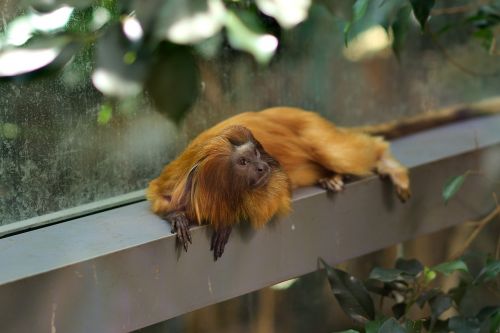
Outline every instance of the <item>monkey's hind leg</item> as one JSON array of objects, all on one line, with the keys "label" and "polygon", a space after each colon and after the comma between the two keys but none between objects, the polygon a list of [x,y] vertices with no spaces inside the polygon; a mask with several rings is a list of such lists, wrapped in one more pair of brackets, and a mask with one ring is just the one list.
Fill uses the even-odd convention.
[{"label": "monkey's hind leg", "polygon": [[[380,174],[389,176],[396,188],[397,193],[402,201],[406,201],[410,196],[408,170],[403,166],[390,154],[389,147],[389,143],[378,137],[372,137],[365,134],[346,129],[336,128],[330,125],[323,125],[325,127],[321,130],[315,130],[311,129],[304,133],[310,145],[309,147],[314,161],[315,161],[328,170],[333,172],[338,175],[343,175],[366,176],[371,174],[374,170]],[[335,188],[335,184],[331,184]]]},{"label": "monkey's hind leg", "polygon": [[411,196],[409,174],[407,169],[402,165],[393,157],[388,149],[383,152],[383,153],[378,161],[376,166],[376,170],[379,175],[386,176],[390,178],[396,189],[397,194],[402,202],[406,202]]},{"label": "monkey's hind leg", "polygon": [[339,174],[335,174],[332,176],[319,179],[318,184],[324,189],[330,192],[339,192],[343,190],[344,188],[343,175]]},{"label": "monkey's hind leg", "polygon": [[181,244],[187,253],[188,243],[192,244],[192,240],[190,232],[190,227],[191,223],[187,217],[184,211],[173,211],[166,214],[163,218],[171,224],[172,228],[171,233],[176,233],[178,243]]}]

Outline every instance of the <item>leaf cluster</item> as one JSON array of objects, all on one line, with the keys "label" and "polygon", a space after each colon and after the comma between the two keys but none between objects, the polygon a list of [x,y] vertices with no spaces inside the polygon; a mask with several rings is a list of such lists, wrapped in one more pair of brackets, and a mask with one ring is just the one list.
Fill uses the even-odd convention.
[{"label": "leaf cluster", "polygon": [[[462,303],[466,299],[465,295],[472,289],[484,286],[489,288],[495,293],[500,293],[498,282],[500,271],[500,260],[488,259],[480,269],[473,272],[463,258],[446,262],[433,267],[425,267],[416,259],[398,259],[394,268],[374,267],[366,281],[362,281],[342,270],[332,267],[321,259],[319,260],[325,268],[332,291],[340,306],[349,317],[357,323],[363,326],[365,332],[370,333],[400,332],[417,333],[421,332],[494,333],[500,331],[500,305],[490,306],[484,306],[478,311],[472,314],[463,310]],[[435,286],[435,281],[438,275],[449,275],[456,272],[460,277],[458,285],[447,291]],[[390,300],[392,315],[387,317],[382,311],[384,300]],[[378,309],[375,305],[376,299],[380,300]],[[344,332],[360,332],[352,329]]]},{"label": "leaf cluster", "polygon": [[[92,69],[84,73],[91,76],[93,85],[106,96],[114,101],[144,95],[150,99],[157,109],[176,121],[180,121],[197,98],[202,86],[196,61],[196,57],[213,58],[222,50],[232,49],[251,54],[258,64],[268,64],[280,45],[281,30],[292,28],[305,20],[312,5],[325,6],[340,20],[346,45],[362,31],[372,25],[381,25],[392,38],[392,48],[399,59],[414,16],[424,32],[436,5],[435,0],[352,0],[344,2],[324,0],[292,0],[288,1],[268,0],[152,0],[147,2],[136,0],[26,0],[22,14],[7,24],[0,36],[0,79],[18,82],[56,72],[78,58],[78,54],[88,54],[87,63],[93,61]],[[493,1],[471,9],[455,25],[468,25],[473,27],[473,36],[480,39],[484,45],[491,48],[494,43],[494,29],[500,22],[500,5]],[[101,122],[109,118],[112,113],[106,112],[99,117]],[[439,30],[444,33],[454,26],[450,24]],[[336,24],[331,31],[338,29]]]},{"label": "leaf cluster", "polygon": [[[151,99],[158,110],[162,111],[175,121],[180,121],[195,100],[201,88],[198,68],[195,60],[196,56],[210,58],[227,45],[236,50],[250,53],[260,65],[268,63],[278,47],[278,33],[280,28],[291,28],[306,18],[311,1],[305,0],[286,3],[270,0],[244,1],[200,0],[154,0],[145,2],[138,0],[26,0],[27,7],[23,14],[8,23],[0,36],[0,79],[19,82],[56,72],[64,67],[74,59],[76,54],[84,49],[92,49],[93,67],[90,73],[93,85],[112,100],[126,99],[143,94]],[[99,115],[99,123],[105,123],[111,115],[109,109]]]}]

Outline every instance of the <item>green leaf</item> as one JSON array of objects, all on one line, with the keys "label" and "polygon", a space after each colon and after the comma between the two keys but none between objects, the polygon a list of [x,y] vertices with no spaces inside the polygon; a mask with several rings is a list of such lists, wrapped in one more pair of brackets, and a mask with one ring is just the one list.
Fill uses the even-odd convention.
[{"label": "green leaf", "polygon": [[378,332],[379,333],[405,333],[407,332],[405,328],[400,325],[394,318],[389,318],[388,320],[383,323]]},{"label": "green leaf", "polygon": [[496,333],[499,331],[500,327],[500,311],[497,312],[497,313],[490,318],[490,329],[489,333]]},{"label": "green leaf", "polygon": [[337,333],[359,333],[359,331],[351,329],[342,331],[338,332],[334,332]]},{"label": "green leaf", "polygon": [[386,317],[379,317],[374,320],[370,321],[365,324],[365,333],[378,333],[380,328],[382,325],[387,319]]},{"label": "green leaf", "polygon": [[498,10],[499,6],[491,6],[485,5],[481,6],[476,14],[467,18],[466,22],[472,24],[475,28],[481,29],[492,28],[500,22],[500,11]]},{"label": "green leaf", "polygon": [[486,50],[490,50],[492,44],[494,40],[494,33],[492,29],[490,28],[482,28],[484,29],[480,29],[476,30],[473,34],[473,38],[474,37],[481,42],[481,44]]},{"label": "green leaf", "polygon": [[411,8],[410,6],[404,6],[397,11],[396,17],[394,21],[391,26],[393,34],[392,50],[398,59],[400,60],[402,50],[404,46],[406,39],[407,34],[410,26]]},{"label": "green leaf", "polygon": [[45,38],[45,37],[34,39],[27,45],[22,47],[0,50],[0,78],[8,79],[12,78],[21,79],[28,78],[35,75],[55,71],[60,69],[70,61],[78,48],[78,44],[72,41],[69,37],[61,36],[62,37]]},{"label": "green leaf", "polygon": [[435,0],[410,0],[415,16],[419,22],[421,26],[422,31],[424,30],[425,26],[426,23],[430,14],[431,10],[434,6],[435,2]]},{"label": "green leaf", "polygon": [[364,283],[367,290],[373,293],[383,296],[387,296],[391,293],[391,289],[388,283],[384,283],[380,281],[372,279],[367,279]]},{"label": "green leaf", "polygon": [[375,267],[371,272],[368,279],[372,279],[384,282],[401,281],[405,279],[403,277],[404,271],[399,269],[390,269],[378,267]]},{"label": "green leaf", "polygon": [[345,23],[343,30],[344,39],[344,43],[345,47],[347,47],[350,40],[349,32],[351,28],[352,24],[349,20],[348,22]]},{"label": "green leaf", "polygon": [[[98,40],[97,47],[97,55],[96,66],[92,74],[92,79],[94,86],[104,94],[108,96],[123,98],[138,95],[142,90],[147,71],[146,60],[141,57],[132,49],[133,45],[123,34],[121,27],[118,24],[109,28],[103,36]],[[129,55],[131,51],[134,52],[134,57],[133,62]]]},{"label": "green leaf", "polygon": [[280,25],[284,28],[290,28],[298,24],[303,21],[307,18],[309,8],[311,5],[311,0],[293,1],[264,0],[256,0],[256,4],[260,11],[267,15],[275,18]]},{"label": "green leaf", "polygon": [[463,184],[468,174],[469,173],[465,173],[465,174],[453,177],[447,182],[442,191],[442,196],[446,204],[458,191],[459,191]]},{"label": "green leaf", "polygon": [[490,317],[492,317],[499,313],[500,313],[500,306],[486,306],[479,311],[476,316],[479,321],[481,322],[485,321]]},{"label": "green leaf", "polygon": [[353,17],[351,21],[356,22],[362,19],[366,14],[370,1],[371,0],[356,0],[354,4],[353,5]]},{"label": "green leaf", "polygon": [[327,275],[334,295],[342,308],[349,317],[358,322],[365,323],[374,318],[374,303],[362,282],[344,271],[334,268],[325,263],[321,258],[320,260],[326,269]]},{"label": "green leaf", "polygon": [[442,321],[438,320],[439,316],[447,310],[450,309],[453,303],[451,297],[442,293],[439,290],[437,296],[430,298],[429,303],[431,310],[431,319],[427,330],[434,332],[438,332],[442,331],[447,328],[448,325],[446,321]]},{"label": "green leaf", "polygon": [[410,333],[420,333],[422,332],[422,328],[423,326],[422,321],[418,320],[415,321],[411,320],[406,320],[405,323],[405,327],[407,332]]},{"label": "green leaf", "polygon": [[226,12],[226,8],[221,0],[210,0],[206,1],[192,0],[171,0],[164,2],[157,19],[156,28],[156,35],[161,39],[165,39],[177,44],[191,44],[196,43],[213,36],[219,32],[222,28],[225,20]]},{"label": "green leaf", "polygon": [[459,259],[451,261],[442,263],[431,268],[434,272],[435,271],[448,275],[456,271],[461,271],[468,272],[468,268],[466,264],[463,260]]},{"label": "green leaf", "polygon": [[427,267],[424,267],[424,273],[425,283],[427,284],[434,280],[437,276],[437,273],[433,270]]},{"label": "green leaf", "polygon": [[248,52],[260,63],[265,64],[269,62],[277,49],[278,41],[276,37],[270,34],[261,34],[254,31],[247,27],[234,12],[229,11],[226,16],[226,20],[225,24],[229,43],[233,48]]},{"label": "green leaf", "polygon": [[83,8],[90,7],[96,0],[28,0],[25,2],[40,12],[50,12],[55,10],[63,6],[67,6],[79,8]]},{"label": "green leaf", "polygon": [[488,333],[497,333],[500,328],[500,306],[487,306],[480,310],[476,316],[476,317],[480,323],[484,323],[482,325],[483,329],[489,326]]},{"label": "green leaf", "polygon": [[470,285],[465,279],[461,279],[458,285],[448,291],[448,294],[453,300],[456,304],[461,304],[462,301],[467,292],[467,291],[470,287]]},{"label": "green leaf", "polygon": [[110,104],[106,103],[104,104],[102,104],[98,113],[98,116],[97,120],[98,124],[103,125],[107,124],[111,119],[112,117],[112,108]]},{"label": "green leaf", "polygon": [[420,308],[423,308],[424,304],[435,297],[439,294],[440,294],[440,290],[435,288],[424,292],[420,294],[416,301]]},{"label": "green leaf", "polygon": [[359,21],[366,15],[370,0],[356,0],[352,8],[353,13],[352,18],[344,27],[344,41],[346,48],[351,38],[350,33],[351,27],[357,22]]},{"label": "green leaf", "polygon": [[448,325],[448,326],[450,330],[455,332],[456,333],[479,333],[480,329],[480,324],[478,319],[476,318],[469,318],[461,316],[457,316],[450,318]]},{"label": "green leaf", "polygon": [[161,113],[178,123],[184,118],[196,100],[200,90],[200,86],[199,71],[194,57],[190,49],[183,46],[165,45],[157,51],[157,57],[151,66],[149,75],[146,81],[146,91],[151,98],[156,109]]},{"label": "green leaf", "polygon": [[416,276],[420,274],[424,269],[424,267],[418,260],[414,259],[406,259],[399,258],[396,262],[395,267],[400,270],[407,274],[412,276]]},{"label": "green leaf", "polygon": [[440,294],[430,300],[429,304],[431,308],[431,317],[433,322],[435,322],[440,315],[447,310],[452,307],[452,301],[451,297],[448,296],[443,294]]},{"label": "green leaf", "polygon": [[475,277],[474,283],[480,283],[493,279],[498,275],[500,274],[500,260],[495,260],[490,262],[480,271],[480,272],[476,278]]}]

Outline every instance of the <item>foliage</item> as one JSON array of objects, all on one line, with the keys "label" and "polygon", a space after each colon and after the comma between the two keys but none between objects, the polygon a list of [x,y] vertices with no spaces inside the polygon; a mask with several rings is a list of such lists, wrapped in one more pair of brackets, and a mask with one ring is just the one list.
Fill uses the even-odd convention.
[{"label": "foliage", "polygon": [[466,179],[466,178],[469,174],[469,172],[464,173],[464,174],[453,177],[447,182],[443,188],[442,192],[442,196],[446,204],[457,192],[458,192],[464,183]]},{"label": "foliage", "polygon": [[[466,257],[431,267],[425,267],[418,261],[414,259],[398,259],[394,268],[374,268],[366,281],[362,282],[344,271],[330,266],[321,260],[327,274],[334,295],[347,315],[356,322],[364,325],[365,332],[457,332],[498,332],[500,328],[500,308],[498,304],[485,306],[473,313],[463,307],[473,290],[482,287],[487,287],[493,293],[500,293],[499,281],[500,269],[500,260],[486,259],[482,267],[478,272],[474,272],[468,268]],[[447,291],[442,290],[433,285],[439,273],[447,275],[452,273],[460,274],[459,283],[453,288]],[[387,317],[382,312],[383,299],[391,300],[393,316]],[[376,312],[367,312],[367,309],[372,309],[376,298],[380,298],[380,306]],[[353,329],[345,332],[358,332]]]},{"label": "foliage", "polygon": [[[211,58],[226,46],[251,54],[257,62],[263,65],[269,63],[278,48],[281,29],[290,29],[306,19],[311,6],[324,6],[337,18],[342,28],[346,45],[362,31],[375,24],[383,26],[392,37],[392,48],[399,58],[413,17],[415,16],[424,31],[436,5],[434,0],[417,1],[409,0],[354,0],[343,2],[324,0],[293,0],[288,1],[268,0],[245,1],[241,0],[153,0],[145,3],[138,0],[26,0],[24,13],[8,23],[0,37],[0,79],[19,82],[57,71],[74,59],[77,53],[85,52],[95,57],[91,74],[92,82],[96,88],[111,99],[125,99],[141,94],[148,96],[158,109],[174,120],[180,121],[195,100],[201,85],[195,57]],[[472,26],[471,35],[480,40],[482,44],[491,49],[494,44],[494,29],[500,22],[500,5],[495,1],[486,1],[470,9],[455,23],[439,29],[443,33],[453,26]],[[112,114],[106,110],[99,115],[100,124],[105,122]]]}]

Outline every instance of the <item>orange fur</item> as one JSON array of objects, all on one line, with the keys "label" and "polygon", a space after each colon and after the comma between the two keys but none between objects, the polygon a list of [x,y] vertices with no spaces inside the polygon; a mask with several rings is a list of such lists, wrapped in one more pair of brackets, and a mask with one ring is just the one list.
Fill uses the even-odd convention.
[{"label": "orange fur", "polygon": [[[148,197],[152,204],[153,212],[162,215],[174,209],[184,208],[189,219],[198,223],[209,223],[215,227],[230,226],[241,220],[247,220],[255,227],[263,226],[275,213],[287,213],[290,208],[290,197],[289,184],[293,188],[317,184],[320,179],[346,174],[360,176],[364,176],[376,171],[381,174],[388,175],[395,184],[399,194],[405,200],[409,195],[409,181],[407,169],[392,157],[389,151],[389,144],[381,138],[367,135],[357,131],[337,127],[315,113],[295,108],[277,107],[257,112],[246,112],[227,119],[200,134],[178,158],[165,167],[160,176],[151,182],[148,191]],[[231,184],[228,157],[231,153],[230,137],[240,135],[234,132],[235,127],[242,126],[250,130],[255,138],[260,142],[267,153],[279,161],[281,168],[274,168],[270,181],[265,187],[252,190],[247,190]],[[190,198],[185,198],[186,186],[189,186]],[[187,180],[193,172],[191,183]]]},{"label": "orange fur", "polygon": [[286,214],[290,209],[290,185],[288,177],[279,166],[272,167],[270,179],[264,186],[254,189],[249,188],[246,184],[235,183],[235,177],[231,177],[231,163],[232,145],[230,141],[241,135],[239,127],[229,125],[219,131],[203,134],[203,140],[194,140],[182,154],[174,161],[165,167],[160,176],[151,182],[147,194],[148,198],[152,203],[152,211],[161,216],[173,210],[184,210],[188,219],[199,224],[209,223],[216,229],[223,227],[229,227],[241,221],[248,221],[256,228],[262,226],[278,213]]}]

